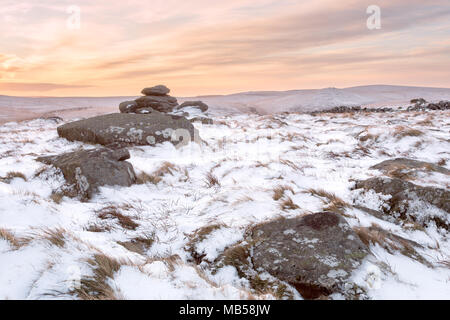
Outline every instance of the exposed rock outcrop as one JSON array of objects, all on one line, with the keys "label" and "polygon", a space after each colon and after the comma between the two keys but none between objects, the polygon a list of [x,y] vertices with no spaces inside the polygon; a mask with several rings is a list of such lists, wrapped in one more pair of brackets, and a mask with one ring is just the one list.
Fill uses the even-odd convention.
[{"label": "exposed rock outcrop", "polygon": [[115,150],[104,148],[99,149],[77,151],[54,156],[40,157],[36,160],[60,169],[68,183],[74,186],[79,196],[84,200],[91,198],[94,193],[98,190],[98,187],[107,185],[112,186],[130,186],[136,182],[136,176],[133,167],[130,163],[124,160],[131,158],[127,149],[119,149]]},{"label": "exposed rock outcrop", "polygon": [[159,85],[154,87],[145,88],[141,91],[144,96],[138,98],[133,101],[127,101],[120,103],[119,107],[120,113],[150,114],[158,112],[186,117],[191,123],[200,122],[204,124],[212,124],[213,120],[207,116],[206,112],[209,107],[201,101],[187,101],[179,105],[176,98],[169,96],[170,89],[163,85]]},{"label": "exposed rock outcrop", "polygon": [[354,294],[351,284],[346,284],[353,270],[359,266],[368,253],[368,248],[361,241],[342,216],[329,212],[321,212],[292,219],[281,219],[256,226],[251,231],[251,240],[254,244],[251,249],[253,266],[258,271],[266,271],[276,278],[287,282],[294,286],[305,299],[313,299],[335,293],[340,293],[346,296]]},{"label": "exposed rock outcrop", "polygon": [[[145,96],[140,97],[133,101],[127,101],[120,103],[119,108],[121,113],[148,113],[149,108],[164,113],[168,113],[174,110],[178,105],[177,99],[168,95],[170,89],[163,85],[153,86],[155,87],[144,88],[141,93]],[[142,111],[146,108],[146,112]]]},{"label": "exposed rock outcrop", "polygon": [[177,145],[185,145],[197,138],[198,133],[189,120],[183,117],[156,112],[149,114],[133,114],[125,113],[109,114],[69,123],[58,127],[57,129],[59,136],[65,138],[70,141],[80,141],[97,144],[108,145],[115,143],[120,143],[124,145],[155,145],[153,144],[169,141]]}]

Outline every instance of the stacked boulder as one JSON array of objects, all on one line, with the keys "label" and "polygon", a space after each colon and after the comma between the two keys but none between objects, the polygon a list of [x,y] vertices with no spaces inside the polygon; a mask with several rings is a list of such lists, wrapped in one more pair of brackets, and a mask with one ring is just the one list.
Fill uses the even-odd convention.
[{"label": "stacked boulder", "polygon": [[127,101],[120,103],[119,108],[121,113],[151,113],[155,111],[166,113],[172,112],[178,104],[177,99],[167,94],[171,91],[165,85],[159,85],[154,87],[144,88],[141,92],[145,95],[133,101]]},{"label": "stacked boulder", "polygon": [[[186,145],[193,141],[197,142],[201,141],[197,130],[185,114],[178,114],[185,106],[179,106],[176,98],[167,95],[170,91],[167,87],[161,85],[141,90],[144,96],[132,101],[127,101],[120,104],[120,113],[107,114],[63,124],[57,128],[58,135],[70,141],[79,141],[92,144],[99,144],[103,146],[92,150],[84,150],[39,158],[36,160],[61,170],[70,189],[74,191],[73,196],[78,196],[83,200],[89,199],[97,192],[99,187],[107,185],[130,186],[136,182],[136,178],[132,164],[124,161],[131,156],[125,147],[138,145],[151,146],[159,143],[170,142],[178,148]],[[208,107],[200,102],[193,102],[201,112],[206,111]]]},{"label": "stacked boulder", "polygon": [[132,101],[125,101],[119,104],[119,109],[121,113],[147,114],[162,113],[185,117],[191,122],[199,121],[205,124],[212,124],[212,120],[208,118],[206,112],[209,106],[201,101],[187,101],[179,105],[177,99],[169,95],[170,89],[163,85],[157,85],[157,86],[145,88],[140,92],[144,95]]}]

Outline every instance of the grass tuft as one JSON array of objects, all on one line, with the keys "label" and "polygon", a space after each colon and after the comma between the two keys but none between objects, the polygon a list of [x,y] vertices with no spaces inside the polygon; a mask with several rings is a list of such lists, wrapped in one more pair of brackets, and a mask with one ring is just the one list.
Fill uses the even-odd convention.
[{"label": "grass tuft", "polygon": [[161,181],[164,176],[168,174],[173,175],[173,172],[177,170],[177,166],[169,162],[164,162],[159,168],[152,173],[150,174],[143,172],[137,175],[137,183],[140,184],[147,184],[145,183],[157,184]]},{"label": "grass tuft", "polygon": [[205,180],[206,186],[209,188],[216,186],[220,186],[220,183],[217,177],[212,172],[208,172],[206,175]]},{"label": "grass tuft", "polygon": [[333,193],[328,192],[322,189],[314,189],[310,188],[304,192],[309,193],[314,196],[322,199],[322,200],[325,205],[323,209],[323,210],[332,212],[340,214],[344,214],[345,209],[351,206],[346,202],[337,196]]},{"label": "grass tuft", "polygon": [[122,242],[117,242],[121,245],[128,250],[139,254],[142,255],[151,247],[154,241],[154,236],[152,235],[145,235],[147,236],[143,236],[132,239],[130,241]]},{"label": "grass tuft", "polygon": [[15,249],[19,249],[23,246],[28,244],[31,240],[30,238],[23,238],[15,236],[12,232],[4,228],[0,228],[0,239],[4,239],[5,240]]},{"label": "grass tuft", "polygon": [[282,210],[293,210],[301,208],[296,204],[293,201],[291,197],[287,197],[281,202],[280,206]]},{"label": "grass tuft", "polygon": [[285,195],[286,191],[290,191],[293,194],[295,194],[292,188],[292,187],[285,185],[279,185],[273,189],[273,197],[272,195],[273,200],[277,201],[279,200]]},{"label": "grass tuft", "polygon": [[212,224],[198,229],[190,236],[190,240],[187,244],[187,249],[191,254],[194,260],[197,264],[200,264],[205,256],[205,255],[206,254],[197,252],[196,245],[204,241],[211,233],[224,227],[226,226],[223,224]]},{"label": "grass tuft", "polygon": [[97,253],[91,258],[87,260],[88,264],[92,267],[93,276],[86,277],[81,279],[79,287],[72,289],[69,293],[83,300],[118,300],[119,298],[115,290],[111,286],[109,282],[113,279],[115,273],[119,270],[122,265],[127,264],[127,262],[117,260],[102,253]]},{"label": "grass tuft", "polygon": [[407,127],[403,126],[399,126],[395,128],[393,135],[399,140],[405,137],[412,136],[410,137],[415,137],[422,136],[424,133],[421,131],[420,130]]},{"label": "grass tuft", "polygon": [[113,205],[109,205],[97,211],[96,212],[97,215],[99,219],[103,220],[112,219],[116,219],[121,227],[128,230],[136,230],[136,228],[140,226],[131,218],[122,214],[117,206]]}]

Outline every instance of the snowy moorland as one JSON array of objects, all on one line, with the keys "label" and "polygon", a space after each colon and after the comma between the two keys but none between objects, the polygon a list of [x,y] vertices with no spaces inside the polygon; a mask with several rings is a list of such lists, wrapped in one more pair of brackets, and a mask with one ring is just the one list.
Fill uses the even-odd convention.
[{"label": "snowy moorland", "polygon": [[[189,100],[200,100],[206,103],[214,113],[224,115],[256,111],[261,114],[269,114],[281,112],[308,112],[320,110],[326,110],[339,106],[365,106],[369,107],[391,105],[407,105],[411,99],[421,97],[428,101],[450,100],[450,88],[413,87],[405,86],[379,85],[370,85],[345,88],[331,88],[283,91],[263,91],[245,92],[226,95],[216,95],[192,97],[179,97],[174,93],[180,103]],[[21,120],[28,120],[39,117],[60,116],[66,119],[91,116],[113,112],[117,112],[117,105],[126,100],[132,100],[137,97],[26,97],[4,96],[0,95],[0,123]]]},{"label": "snowy moorland", "polygon": [[[371,252],[350,278],[364,292],[363,299],[448,299],[450,295],[450,241],[447,229],[426,217],[439,217],[449,225],[448,213],[432,205],[417,200],[410,204],[408,213],[427,224],[387,218],[379,214],[386,206],[386,195],[354,188],[355,181],[383,175],[379,170],[368,169],[384,160],[401,157],[429,162],[450,169],[450,113],[446,111],[414,112],[399,111],[384,113],[325,113],[314,115],[294,113],[273,115],[243,114],[214,117],[214,125],[195,124],[204,143],[177,148],[168,142],[152,147],[130,147],[131,162],[141,182],[130,187],[103,187],[88,203],[54,192],[65,183],[62,174],[51,167],[36,161],[36,157],[63,153],[81,148],[90,149],[96,146],[66,140],[57,136],[56,127],[62,124],[54,119],[6,123],[0,127],[0,284],[0,299],[252,299],[303,298],[288,284],[275,286],[254,285],[253,280],[241,276],[233,265],[219,264],[225,250],[244,241],[247,230],[257,224],[282,217],[296,217],[326,210],[340,213],[359,235],[370,237],[371,227],[376,227],[380,234],[398,236],[372,237],[368,244]],[[450,176],[434,171],[425,171],[409,178],[413,184],[449,189]],[[415,244],[412,250],[400,250],[399,241]],[[270,281],[271,275],[261,272],[258,279]]]}]

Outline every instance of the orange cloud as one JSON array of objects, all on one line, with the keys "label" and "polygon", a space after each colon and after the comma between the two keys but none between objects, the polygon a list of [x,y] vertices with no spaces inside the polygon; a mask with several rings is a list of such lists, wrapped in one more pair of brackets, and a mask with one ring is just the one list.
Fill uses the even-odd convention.
[{"label": "orange cloud", "polygon": [[71,30],[67,28],[67,4],[57,0],[24,1],[18,6],[15,1],[4,0],[0,21],[0,84],[0,94],[13,94],[18,90],[24,94],[35,95],[44,88],[56,95],[135,95],[145,86],[160,83],[170,86],[175,95],[189,95],[223,93],[251,90],[278,90],[380,83],[450,87],[450,78],[446,72],[450,64],[448,39],[450,35],[450,10],[444,1],[435,1],[432,6],[417,0],[378,1],[382,15],[382,29],[368,31],[366,24],[368,3],[352,0],[341,1],[243,0],[230,0],[225,2],[162,0],[154,0],[150,4],[135,0],[113,5],[105,0],[93,1],[77,0],[81,10],[81,29]]}]

